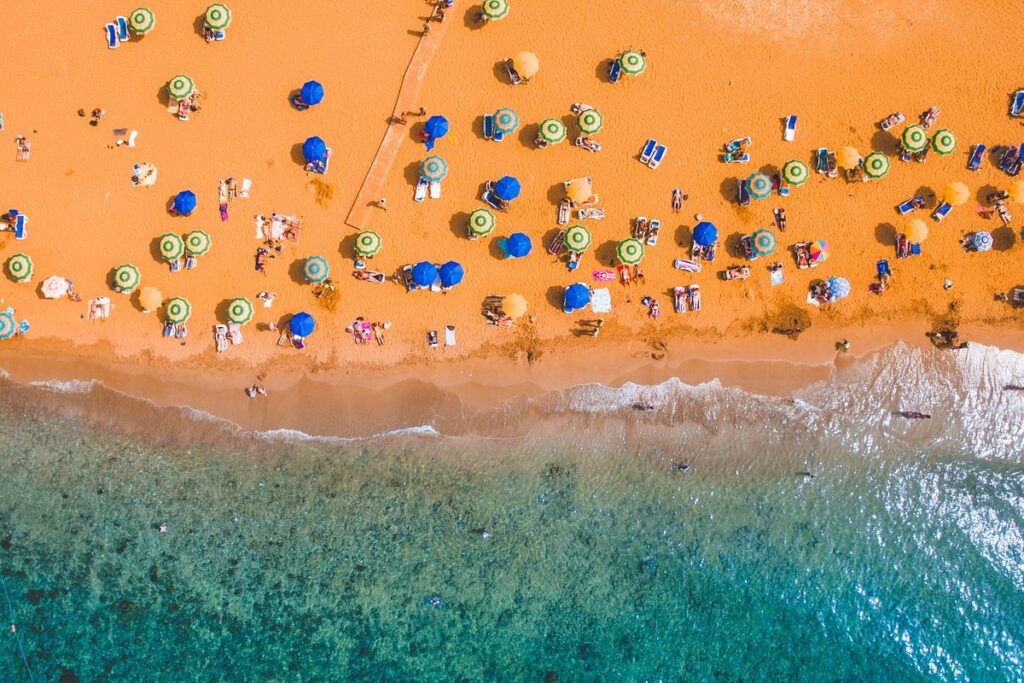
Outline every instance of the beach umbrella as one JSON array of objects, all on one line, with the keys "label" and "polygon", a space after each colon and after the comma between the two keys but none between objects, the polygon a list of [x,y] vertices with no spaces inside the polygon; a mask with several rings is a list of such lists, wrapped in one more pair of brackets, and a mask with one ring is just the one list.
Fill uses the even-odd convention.
[{"label": "beach umbrella", "polygon": [[485,17],[491,20],[497,20],[506,16],[509,10],[509,4],[508,0],[483,0],[482,5],[482,11]]},{"label": "beach umbrella", "polygon": [[756,199],[762,199],[768,197],[772,191],[772,182],[770,177],[762,173],[752,173],[747,180],[747,188],[751,196]]},{"label": "beach umbrella", "polygon": [[970,195],[970,191],[968,187],[964,182],[953,182],[946,186],[943,196],[946,203],[955,206],[959,206],[967,202]]},{"label": "beach umbrella", "polygon": [[147,286],[140,291],[139,298],[139,304],[144,311],[151,311],[159,308],[163,300],[163,296],[161,291],[155,287]]},{"label": "beach umbrella", "polygon": [[502,309],[510,318],[520,318],[526,313],[527,307],[527,301],[522,295],[513,293],[505,296],[502,303]]},{"label": "beach umbrella", "polygon": [[382,238],[376,232],[370,231],[363,231],[356,236],[355,247],[356,252],[363,256],[373,256],[382,248]]},{"label": "beach umbrella", "polygon": [[901,137],[903,146],[907,151],[915,153],[920,151],[926,148],[928,144],[928,135],[926,130],[920,125],[910,125],[904,129]]},{"label": "beach umbrella", "polygon": [[250,321],[254,314],[254,307],[252,303],[249,299],[243,297],[239,297],[230,301],[227,306],[227,317],[230,322],[240,325],[244,325]]},{"label": "beach umbrella", "polygon": [[564,295],[564,310],[570,312],[578,310],[583,308],[590,303],[590,290],[585,284],[577,283],[566,288]]},{"label": "beach umbrella", "polygon": [[210,4],[205,13],[205,25],[216,31],[225,29],[231,24],[231,13],[228,7],[221,3]]},{"label": "beach umbrella", "polygon": [[519,122],[518,116],[514,110],[507,108],[501,108],[494,113],[494,121],[496,130],[504,134],[511,134],[517,129]]},{"label": "beach umbrella", "polygon": [[432,262],[424,261],[414,265],[412,271],[412,278],[415,284],[421,287],[428,287],[432,285],[437,278],[437,268]]},{"label": "beach umbrella", "polygon": [[468,221],[468,227],[472,234],[479,236],[483,236],[492,232],[496,224],[496,219],[493,213],[487,209],[482,208],[474,210],[469,216]]},{"label": "beach umbrella", "polygon": [[784,164],[781,173],[783,179],[789,184],[793,186],[798,186],[803,184],[809,177],[809,170],[806,164],[798,160],[790,160]]},{"label": "beach umbrella", "polygon": [[864,160],[864,167],[866,175],[872,178],[881,178],[885,176],[889,170],[890,164],[889,158],[884,154],[880,152],[871,152]]},{"label": "beach umbrella", "polygon": [[619,56],[619,62],[623,72],[632,75],[638,75],[644,72],[647,67],[645,53],[635,50],[630,50]]},{"label": "beach umbrella", "polygon": [[580,204],[585,202],[593,196],[592,180],[588,177],[583,177],[570,180],[565,187],[567,196],[573,203]]},{"label": "beach umbrella", "polygon": [[717,227],[712,223],[705,221],[701,221],[695,227],[693,231],[693,239],[699,246],[709,246],[715,243],[718,238],[718,234]]},{"label": "beach umbrella", "polygon": [[173,297],[166,302],[165,309],[165,316],[167,321],[176,324],[184,323],[188,320],[191,314],[191,306],[188,300],[183,297]]},{"label": "beach umbrella", "polygon": [[500,199],[507,201],[511,201],[517,198],[521,191],[521,186],[519,180],[512,176],[505,176],[498,180],[494,187],[494,194]]},{"label": "beach umbrella", "polygon": [[1014,201],[1020,203],[1024,203],[1024,181],[1015,181],[1010,184],[1008,191],[1009,197]]},{"label": "beach umbrella", "polygon": [[512,233],[504,242],[504,251],[509,258],[521,258],[527,256],[532,249],[532,242],[528,236],[521,232]]},{"label": "beach umbrella", "polygon": [[431,138],[438,139],[445,136],[449,129],[449,122],[444,116],[438,115],[434,115],[427,120],[424,126],[424,133]]},{"label": "beach umbrella", "polygon": [[599,131],[603,124],[603,118],[599,111],[595,109],[589,109],[580,113],[577,118],[578,126],[581,132],[587,135],[593,134]]},{"label": "beach umbrella", "polygon": [[323,99],[325,93],[322,84],[314,80],[305,82],[300,91],[300,98],[304,104],[312,106],[319,104]]},{"label": "beach umbrella", "polygon": [[830,244],[824,240],[817,240],[810,246],[810,255],[813,260],[817,262],[823,262],[828,258],[830,250]]},{"label": "beach umbrella", "polygon": [[914,219],[909,221],[906,229],[904,235],[909,242],[914,243],[919,243],[924,241],[928,235],[928,228],[924,220],[918,219]]},{"label": "beach umbrella", "polygon": [[519,73],[522,78],[527,79],[533,78],[539,72],[539,59],[536,54],[528,51],[524,51],[516,54],[512,59],[515,71]]},{"label": "beach umbrella", "polygon": [[539,134],[541,138],[549,143],[553,144],[561,142],[566,138],[567,132],[565,124],[557,118],[550,118],[541,123],[539,129]]},{"label": "beach umbrella", "polygon": [[67,279],[59,276],[52,276],[43,281],[40,291],[46,299],[56,299],[64,297],[67,294],[69,287]]},{"label": "beach umbrella", "polygon": [[956,139],[953,133],[947,129],[941,129],[935,133],[932,139],[932,145],[935,152],[941,155],[947,155],[953,152],[956,147]]},{"label": "beach umbrella", "polygon": [[618,258],[623,264],[630,265],[638,264],[644,258],[644,246],[638,239],[632,238],[627,238],[618,244],[616,252]]},{"label": "beach umbrella", "polygon": [[430,182],[440,181],[447,175],[447,163],[441,156],[433,155],[425,158],[421,164],[420,173],[422,178]]},{"label": "beach umbrella", "polygon": [[187,216],[193,212],[197,204],[197,199],[195,194],[190,190],[179,191],[175,197],[173,204],[173,208],[176,213]]},{"label": "beach umbrella", "polygon": [[313,256],[306,258],[303,264],[303,274],[307,282],[316,283],[322,282],[328,278],[330,270],[326,259],[320,256]]},{"label": "beach umbrella", "polygon": [[114,271],[113,280],[116,287],[124,292],[130,292],[136,288],[141,282],[141,275],[137,268],[131,264],[124,264],[117,267]]},{"label": "beach umbrella", "polygon": [[16,322],[12,314],[7,311],[0,311],[0,339],[6,339],[12,337],[15,333],[17,326]]},{"label": "beach umbrella", "polygon": [[18,253],[11,256],[7,261],[7,268],[11,279],[18,282],[29,281],[33,274],[33,262],[28,256],[22,253]]},{"label": "beach umbrella", "polygon": [[315,320],[309,313],[303,312],[299,312],[292,316],[289,322],[289,329],[291,333],[300,337],[305,337],[311,334],[315,328]]},{"label": "beach umbrella", "polygon": [[179,235],[172,233],[163,234],[159,239],[159,250],[161,255],[164,259],[169,261],[177,259],[182,256],[184,249],[184,243]]},{"label": "beach umbrella", "polygon": [[327,146],[324,140],[317,136],[313,136],[306,139],[303,145],[302,151],[306,161],[310,163],[323,160],[327,153]]},{"label": "beach umbrella", "polygon": [[167,86],[170,97],[179,100],[189,97],[194,91],[194,84],[191,78],[186,75],[180,74],[175,76],[168,82]]},{"label": "beach umbrella", "polygon": [[571,251],[577,253],[581,253],[587,249],[590,245],[592,240],[591,235],[588,229],[581,225],[574,225],[567,229],[564,240],[566,247]]},{"label": "beach umbrella", "polygon": [[761,256],[767,256],[774,252],[777,243],[775,235],[771,231],[764,229],[753,232],[752,238],[753,246],[756,253]]},{"label": "beach umbrella", "polygon": [[185,247],[188,252],[195,256],[200,256],[206,254],[209,250],[211,246],[211,237],[204,231],[198,230],[188,233],[185,237]]},{"label": "beach umbrella", "polygon": [[442,287],[449,288],[458,284],[464,279],[464,268],[457,262],[453,261],[449,261],[440,266],[438,273]]},{"label": "beach umbrella", "polygon": [[860,152],[854,147],[848,146],[839,150],[837,157],[837,162],[839,166],[848,169],[853,169],[858,167],[860,163],[861,157]]},{"label": "beach umbrella", "polygon": [[988,251],[993,247],[993,239],[991,234],[986,231],[979,231],[972,234],[971,239],[975,249],[980,252]]},{"label": "beach umbrella", "polygon": [[145,7],[140,7],[133,10],[129,16],[129,25],[132,31],[139,35],[143,35],[149,32],[155,25],[155,15],[151,10]]},{"label": "beach umbrella", "polygon": [[835,299],[841,299],[847,297],[851,293],[852,289],[850,282],[846,279],[841,277],[830,277],[827,281],[830,293]]}]

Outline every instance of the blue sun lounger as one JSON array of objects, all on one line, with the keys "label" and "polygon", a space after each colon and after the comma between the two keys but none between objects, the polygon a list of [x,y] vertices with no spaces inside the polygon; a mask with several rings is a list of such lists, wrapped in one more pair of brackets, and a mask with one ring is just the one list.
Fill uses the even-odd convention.
[{"label": "blue sun lounger", "polygon": [[891,272],[889,264],[887,260],[884,259],[877,261],[876,266],[877,273],[879,277],[886,275],[890,275],[891,277]]},{"label": "blue sun lounger", "polygon": [[750,204],[750,197],[747,185],[746,179],[742,179],[738,181],[738,201],[741,206],[746,206]]},{"label": "blue sun lounger", "polygon": [[108,23],[105,27],[107,35],[108,48],[111,49],[117,48],[119,44],[116,27],[113,23]]},{"label": "blue sun lounger", "polygon": [[1018,90],[1015,94],[1010,107],[1010,116],[1017,117],[1021,115],[1022,109],[1024,109],[1024,90]]},{"label": "blue sun lounger", "polygon": [[948,215],[953,206],[945,202],[941,202],[930,216],[936,221],[940,221]]},{"label": "blue sun lounger", "polygon": [[123,16],[118,16],[116,19],[117,37],[120,42],[127,42],[130,38],[127,19]]},{"label": "blue sun lounger", "polygon": [[905,215],[917,208],[917,205],[923,203],[923,196],[917,194],[916,196],[900,204],[895,208],[900,215]]},{"label": "blue sun lounger", "polygon": [[659,144],[647,165],[652,169],[657,169],[664,157],[667,151],[667,147]]},{"label": "blue sun lounger", "polygon": [[918,256],[916,255],[921,255],[921,247],[920,243],[910,243],[910,251],[911,255]]},{"label": "blue sun lounger", "polygon": [[15,221],[15,240],[21,240],[26,238],[26,224],[27,220],[26,216],[22,214],[18,214]]},{"label": "blue sun lounger", "polygon": [[968,170],[975,171],[980,169],[984,159],[984,155],[986,148],[986,146],[982,144],[974,146],[967,166]]},{"label": "blue sun lounger", "polygon": [[609,66],[608,74],[608,78],[611,83],[615,83],[619,81],[621,77],[621,64],[618,58],[614,58]]},{"label": "blue sun lounger", "polygon": [[640,155],[640,161],[645,164],[649,164],[657,146],[657,141],[653,139],[648,139]]},{"label": "blue sun lounger", "polygon": [[485,115],[483,118],[483,135],[485,139],[493,139],[495,134],[494,125],[494,119],[493,115]]}]

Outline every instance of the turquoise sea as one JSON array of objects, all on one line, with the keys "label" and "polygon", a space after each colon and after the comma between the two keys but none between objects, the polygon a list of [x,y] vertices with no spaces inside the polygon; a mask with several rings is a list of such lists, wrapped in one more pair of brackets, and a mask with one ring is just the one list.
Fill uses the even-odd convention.
[{"label": "turquoise sea", "polygon": [[[1024,384],[1024,356],[983,347],[941,355],[897,347],[837,370],[833,378],[785,398],[757,396],[711,384],[573,388],[534,408],[529,429],[515,438],[424,432],[353,441],[252,434],[224,428],[223,438],[187,439],[195,415],[174,414],[184,439],[174,443],[99,427],[96,385],[22,387],[0,380],[0,568],[16,633],[5,626],[0,639],[0,681],[292,681],[325,680],[422,681],[1020,681],[1024,675],[1024,393],[1004,390],[1005,384]],[[891,411],[928,409],[931,420],[907,421]],[[656,406],[649,414],[630,409],[638,399]]]}]

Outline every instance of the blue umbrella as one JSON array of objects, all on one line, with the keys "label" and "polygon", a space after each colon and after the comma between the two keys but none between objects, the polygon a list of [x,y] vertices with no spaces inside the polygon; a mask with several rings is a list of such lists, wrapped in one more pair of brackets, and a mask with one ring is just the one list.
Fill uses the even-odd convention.
[{"label": "blue umbrella", "polygon": [[699,246],[709,246],[715,243],[718,238],[718,232],[716,226],[710,222],[702,221],[695,226],[693,233],[693,239]]},{"label": "blue umbrella", "polygon": [[413,266],[412,275],[413,280],[419,287],[427,287],[432,285],[438,276],[437,268],[431,263],[427,261],[417,263]]},{"label": "blue umbrella", "polygon": [[832,277],[828,279],[829,291],[835,299],[841,299],[846,297],[851,293],[852,289],[850,282],[844,278],[838,277]]},{"label": "blue umbrella", "polygon": [[438,271],[442,287],[448,288],[457,285],[463,280],[464,274],[464,269],[458,262],[450,261],[441,266]]},{"label": "blue umbrella", "polygon": [[449,122],[444,116],[436,115],[429,118],[424,125],[424,133],[430,137],[435,139],[440,138],[445,136],[449,129]]},{"label": "blue umbrella", "polygon": [[519,258],[524,257],[529,254],[532,248],[532,244],[530,239],[526,234],[516,232],[510,235],[504,242],[504,250],[507,256],[511,258]]},{"label": "blue umbrella", "polygon": [[308,162],[314,162],[323,160],[327,151],[327,147],[324,140],[317,136],[314,136],[307,139],[303,145],[303,154]]},{"label": "blue umbrella", "polygon": [[195,209],[197,201],[196,196],[191,190],[186,190],[178,193],[174,200],[174,209],[177,214],[188,215]]},{"label": "blue umbrella", "polygon": [[571,312],[584,308],[590,301],[590,292],[587,286],[583,284],[577,283],[566,288],[564,296],[564,311]]},{"label": "blue umbrella", "polygon": [[300,97],[303,103],[311,106],[319,104],[322,100],[324,96],[324,90],[322,84],[314,80],[305,83],[302,87],[300,93]]},{"label": "blue umbrella", "polygon": [[501,199],[507,201],[511,201],[517,198],[521,191],[521,185],[517,178],[510,176],[504,176],[495,184],[494,193]]},{"label": "blue umbrella", "polygon": [[305,312],[301,312],[293,315],[289,322],[289,328],[292,334],[302,337],[305,337],[312,333],[315,327],[315,320],[311,315]]}]

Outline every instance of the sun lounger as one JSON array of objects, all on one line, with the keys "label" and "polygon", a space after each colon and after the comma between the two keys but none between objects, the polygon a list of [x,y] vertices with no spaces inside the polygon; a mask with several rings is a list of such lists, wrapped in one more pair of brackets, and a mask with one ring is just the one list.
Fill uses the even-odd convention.
[{"label": "sun lounger", "polygon": [[190,117],[190,110],[189,101],[187,99],[178,101],[177,106],[177,118],[182,121],[188,121]]},{"label": "sun lounger", "polygon": [[506,211],[501,201],[490,191],[488,190],[483,193],[481,199],[493,208],[500,211]]},{"label": "sun lounger", "polygon": [[897,112],[892,114],[891,114],[880,122],[879,126],[882,130],[887,131],[905,120],[905,114]]},{"label": "sun lounger", "polygon": [[440,199],[442,195],[441,194],[441,183],[437,181],[433,181],[429,183],[429,195],[432,200]]},{"label": "sun lounger", "polygon": [[649,223],[647,230],[646,239],[645,241],[647,246],[656,246],[660,229],[660,220],[654,219]]},{"label": "sun lounger", "polygon": [[726,152],[723,158],[725,163],[747,163],[750,161],[750,157],[749,153],[743,152],[744,153],[734,152]]},{"label": "sun lounger", "polygon": [[797,119],[797,115],[790,115],[785,119],[784,136],[784,140],[788,142],[793,142],[795,138],[795,134]]},{"label": "sun lounger", "polygon": [[673,291],[674,299],[674,311],[677,313],[685,313],[687,310],[687,306],[688,292],[686,288],[681,286],[676,286]]},{"label": "sun lounger", "polygon": [[555,256],[559,255],[564,248],[565,244],[564,240],[566,234],[566,230],[560,230],[552,239],[548,247],[548,253]]},{"label": "sun lounger", "polygon": [[505,59],[504,66],[507,74],[512,85],[519,85],[523,83],[523,79],[522,78],[514,67],[512,59]]},{"label": "sun lounger", "polygon": [[935,122],[941,110],[938,106],[933,106],[921,115],[920,120],[920,125],[926,130],[930,129]]},{"label": "sun lounger", "polygon": [[722,279],[727,281],[734,280],[743,280],[749,278],[750,274],[750,268],[747,266],[735,266],[725,269],[721,274]]},{"label": "sun lounger", "polygon": [[625,264],[620,264],[616,269],[619,282],[624,286],[632,283],[632,273],[629,266]]},{"label": "sun lounger", "polygon": [[570,251],[568,257],[567,264],[567,268],[571,271],[577,269],[581,261],[583,256],[583,252],[576,252]]},{"label": "sun lounger", "polygon": [[896,258],[901,259],[906,258],[910,256],[910,243],[902,233],[897,236],[896,253]]},{"label": "sun lounger", "polygon": [[714,243],[704,248],[703,253],[703,258],[707,261],[711,262],[715,260],[717,254],[718,242],[714,242]]},{"label": "sun lounger", "polygon": [[420,287],[415,282],[413,278],[412,271],[413,270],[411,265],[407,265],[402,268],[402,276],[404,284],[409,292],[417,291]]},{"label": "sun lounger", "polygon": [[610,83],[617,83],[621,77],[621,64],[618,58],[614,58],[610,63],[608,71],[608,78]]},{"label": "sun lounger", "polygon": [[634,219],[631,229],[631,237],[638,239],[645,239],[648,223],[648,218],[641,216],[639,216]]},{"label": "sun lounger", "polygon": [[753,246],[753,241],[751,236],[743,236],[740,240],[740,247],[744,257],[751,261],[756,259],[758,256]]},{"label": "sun lounger", "polygon": [[747,185],[746,179],[740,179],[737,181],[738,191],[738,196],[737,201],[742,206],[748,206],[750,203],[750,197]]},{"label": "sun lounger", "polygon": [[827,156],[826,175],[830,178],[835,178],[838,174],[837,154],[833,151],[828,151]]},{"label": "sun lounger", "polygon": [[777,228],[783,232],[786,230],[786,226],[787,222],[785,210],[784,208],[773,208],[773,214]]},{"label": "sun lounger", "polygon": [[921,195],[916,195],[916,196],[903,202],[896,207],[897,212],[901,215],[905,215],[917,208],[921,208],[925,202]]},{"label": "sun lounger", "polygon": [[689,297],[690,309],[693,311],[701,311],[701,293],[699,285],[692,285],[689,289]]},{"label": "sun lounger", "polygon": [[702,266],[695,261],[687,259],[675,259],[673,266],[677,269],[687,272],[691,272],[695,273],[701,271]]},{"label": "sun lounger", "polygon": [[452,347],[456,346],[456,329],[454,325],[446,325],[444,329],[445,329],[445,347]]},{"label": "sun lounger", "polygon": [[650,169],[657,169],[664,158],[668,148],[664,145],[658,145],[651,159],[647,164]]},{"label": "sun lounger", "polygon": [[601,144],[589,139],[585,136],[579,136],[575,142],[576,146],[591,152],[599,152],[602,148]]},{"label": "sun lounger", "polygon": [[984,153],[986,149],[986,145],[981,144],[973,146],[971,156],[967,166],[968,170],[976,171],[980,169],[984,158]]},{"label": "sun lounger", "polygon": [[115,21],[117,28],[117,37],[120,42],[128,42],[130,38],[127,19],[123,16],[118,16]]},{"label": "sun lounger", "polygon": [[1018,147],[1011,145],[1004,147],[997,147],[995,151],[1001,150],[999,162],[999,168],[1005,172],[1009,173],[1013,165],[1018,159]]},{"label": "sun lounger", "polygon": [[228,329],[226,325],[218,324],[214,326],[215,346],[216,352],[221,353],[225,352],[228,347],[228,340],[227,335]]},{"label": "sun lounger", "polygon": [[810,256],[810,242],[800,242],[793,245],[794,258],[798,269],[803,269],[812,268],[816,265]]},{"label": "sun lounger", "polygon": [[483,118],[483,135],[485,139],[493,139],[495,132],[494,115],[485,115]]},{"label": "sun lounger", "polygon": [[995,209],[998,216],[1004,227],[1009,227],[1012,221],[1012,215],[1009,211],[1004,202],[1000,200],[995,203]]},{"label": "sun lounger", "polygon": [[657,147],[657,141],[653,139],[648,139],[639,157],[640,161],[645,164],[649,164]]},{"label": "sun lounger", "polygon": [[784,181],[780,174],[774,174],[772,177],[772,182],[773,190],[783,197],[789,196],[790,190],[789,184]]},{"label": "sun lounger", "polygon": [[594,208],[585,208],[577,210],[577,215],[580,220],[594,219],[595,220],[603,219],[605,216],[605,210],[601,208],[592,207]]},{"label": "sun lounger", "polygon": [[414,194],[414,201],[421,202],[426,198],[428,190],[429,184],[424,178],[420,178],[417,183]]},{"label": "sun lounger", "polygon": [[749,137],[744,137],[735,139],[725,144],[723,148],[726,153],[735,153],[744,151],[746,147],[752,146],[752,139]]},{"label": "sun lounger", "polygon": [[1024,109],[1024,89],[1016,91],[1016,92],[1012,98],[1009,113],[1011,117],[1017,117],[1021,115],[1022,109]]},{"label": "sun lounger", "polygon": [[942,221],[949,213],[953,207],[949,204],[945,202],[941,202],[932,213],[931,216],[935,221]]},{"label": "sun lounger", "polygon": [[778,286],[784,283],[784,279],[783,268],[781,262],[769,265],[770,281],[771,286]]},{"label": "sun lounger", "polygon": [[436,348],[438,345],[438,334],[436,330],[430,330],[427,334],[427,342],[428,348]]},{"label": "sun lounger", "polygon": [[996,191],[998,192],[989,193],[986,197],[986,201],[991,204],[998,202],[1003,201],[1009,198],[1009,193],[1005,191]]},{"label": "sun lounger", "polygon": [[919,256],[922,252],[920,243],[910,243],[910,254],[914,256]]},{"label": "sun lounger", "polygon": [[880,277],[884,275],[888,275],[891,276],[891,272],[889,264],[887,260],[882,259],[882,260],[877,261],[876,266],[877,275]]},{"label": "sun lounger", "polygon": [[24,215],[19,213],[15,218],[14,228],[15,238],[17,240],[22,240],[26,238],[26,229],[27,217]]},{"label": "sun lounger", "polygon": [[826,174],[828,167],[828,149],[823,147],[817,150],[815,155],[816,167],[816,172],[820,174]]},{"label": "sun lounger", "polygon": [[568,198],[564,198],[559,202],[557,222],[560,225],[568,225],[571,215],[571,203]]},{"label": "sun lounger", "polygon": [[116,25],[112,23],[107,23],[105,26],[105,32],[106,30],[108,49],[118,48],[119,44]]}]

